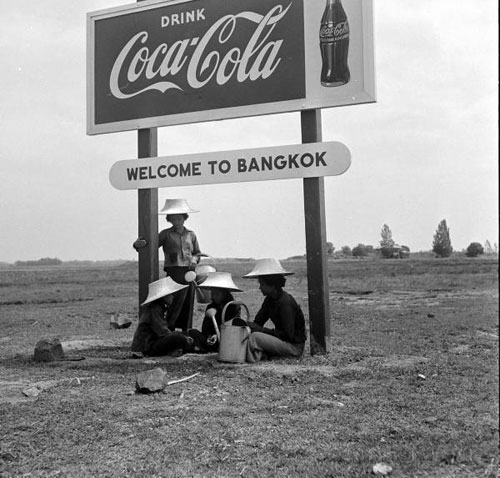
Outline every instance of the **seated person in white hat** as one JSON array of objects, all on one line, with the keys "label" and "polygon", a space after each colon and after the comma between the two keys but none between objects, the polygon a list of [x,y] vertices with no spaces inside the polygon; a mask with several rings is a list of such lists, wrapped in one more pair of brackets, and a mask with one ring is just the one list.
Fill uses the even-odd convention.
[{"label": "seated person in white hat", "polygon": [[[167,199],[163,208],[159,214],[166,215],[166,221],[171,223],[172,227],[160,231],[158,238],[158,247],[162,248],[164,253],[164,270],[166,274],[179,284],[186,284],[185,275],[187,271],[194,270],[202,255],[196,234],[184,226],[185,221],[189,218],[189,213],[199,212],[190,207],[185,199]],[[168,314],[168,323],[171,330],[179,328],[186,332],[192,323],[194,300],[194,287],[188,287],[176,293]],[[136,251],[147,243],[139,237],[133,244]]]},{"label": "seated person in white hat", "polygon": [[[265,297],[264,301],[253,322],[248,324],[252,332],[248,340],[246,362],[256,362],[268,357],[298,357],[302,356],[306,339],[305,322],[303,312],[293,297],[283,289],[286,282],[285,276],[294,274],[283,269],[278,260],[274,259],[262,259],[257,261],[253,270],[243,277],[248,278],[257,278],[259,282],[259,289]],[[269,319],[275,328],[263,327]]]},{"label": "seated person in white hat", "polygon": [[211,301],[206,308],[201,330],[192,329],[188,330],[188,336],[194,339],[194,351],[200,353],[218,352],[220,337],[220,330],[224,308],[228,304],[224,313],[224,319],[227,321],[240,316],[241,312],[241,308],[239,304],[229,304],[235,300],[231,292],[242,292],[234,283],[230,273],[222,272],[211,272],[207,274],[206,279],[197,287],[210,290],[211,297]]},{"label": "seated person in white hat", "polygon": [[178,356],[188,350],[192,344],[192,339],[179,332],[173,332],[169,329],[166,317],[166,313],[170,304],[172,303],[173,294],[188,287],[187,285],[181,285],[176,283],[169,277],[165,277],[149,284],[148,291],[148,295],[145,301],[141,304],[141,308],[138,325],[133,338],[131,349],[134,354],[141,354],[145,356]]}]

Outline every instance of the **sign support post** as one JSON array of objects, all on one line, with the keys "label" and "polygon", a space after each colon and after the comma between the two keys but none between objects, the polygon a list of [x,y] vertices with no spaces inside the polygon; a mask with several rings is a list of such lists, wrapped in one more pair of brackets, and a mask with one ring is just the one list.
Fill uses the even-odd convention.
[{"label": "sign support post", "polygon": [[[139,258],[138,256],[139,269],[138,273],[139,287],[138,293],[139,307],[147,299],[149,283],[159,279],[158,244],[158,220],[157,216],[158,208],[158,189],[138,189],[138,237],[145,238],[147,242],[146,246],[138,250]],[[158,139],[157,128],[138,129],[138,158],[154,157],[158,155]],[[145,0],[137,0],[138,4]]]},{"label": "sign support post", "polygon": [[[139,250],[139,306],[146,299],[148,292],[148,285],[159,278],[158,243],[158,189],[138,189],[138,236],[146,239],[147,245]],[[158,153],[158,141],[157,128],[151,128],[138,130],[138,158],[156,157]]]},{"label": "sign support post", "polygon": [[[310,349],[311,355],[328,353],[328,339],[330,335],[330,314],[328,276],[328,266],[326,256],[326,227],[324,189],[324,177],[303,178],[307,265],[310,336]],[[322,142],[321,109],[301,111],[302,143]]]}]

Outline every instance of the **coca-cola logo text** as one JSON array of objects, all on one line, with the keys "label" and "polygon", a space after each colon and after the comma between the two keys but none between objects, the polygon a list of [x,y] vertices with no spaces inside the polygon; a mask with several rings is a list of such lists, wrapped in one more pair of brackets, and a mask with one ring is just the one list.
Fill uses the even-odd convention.
[{"label": "coca-cola logo text", "polygon": [[[164,93],[170,89],[183,90],[181,85],[185,84],[194,89],[199,89],[213,81],[220,87],[233,78],[239,83],[269,78],[276,70],[281,62],[280,53],[283,39],[271,40],[270,36],[278,23],[287,13],[292,3],[285,8],[280,5],[273,7],[264,15],[249,11],[221,16],[202,36],[178,40],[170,44],[164,43],[154,46],[147,46],[149,35],[147,31],[142,31],[132,36],[116,57],[109,78],[110,93],[117,99],[128,99],[150,90],[156,90]],[[253,23],[255,28],[246,45],[231,45],[231,39],[235,37],[239,25],[244,21]],[[226,52],[223,56],[214,45],[226,46]],[[127,84],[127,93],[121,85]],[[139,86],[134,92],[134,84]]]},{"label": "coca-cola logo text", "polygon": [[320,39],[326,41],[337,41],[342,40],[349,37],[349,25],[348,21],[340,22],[337,25],[331,24],[321,26],[320,33]]}]

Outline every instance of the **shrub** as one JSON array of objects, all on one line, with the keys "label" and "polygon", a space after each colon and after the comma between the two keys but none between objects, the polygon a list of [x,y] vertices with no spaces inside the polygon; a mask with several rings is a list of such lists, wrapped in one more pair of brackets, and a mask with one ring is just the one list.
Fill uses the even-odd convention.
[{"label": "shrub", "polygon": [[367,246],[363,244],[359,244],[353,248],[352,251],[352,255],[355,257],[363,257],[367,256],[369,251],[368,250]]},{"label": "shrub", "polygon": [[477,242],[473,242],[471,243],[470,243],[466,250],[466,256],[469,257],[476,257],[483,254],[484,252],[483,246],[479,243]]},{"label": "shrub", "polygon": [[346,245],[341,248],[341,251],[342,255],[347,256],[352,256],[352,251],[350,247]]},{"label": "shrub", "polygon": [[326,244],[326,251],[327,255],[332,256],[333,256],[335,249],[335,248],[333,244],[334,243],[328,242]]},{"label": "shrub", "polygon": [[380,252],[383,258],[391,258],[395,257],[396,250],[394,247],[386,246],[380,248]]}]

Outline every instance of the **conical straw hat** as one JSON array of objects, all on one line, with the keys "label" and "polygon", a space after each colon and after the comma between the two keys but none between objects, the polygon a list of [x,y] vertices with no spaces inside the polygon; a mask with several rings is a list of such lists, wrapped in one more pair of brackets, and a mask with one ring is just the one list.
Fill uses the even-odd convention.
[{"label": "conical straw hat", "polygon": [[207,274],[207,275],[205,280],[198,284],[198,287],[203,288],[219,288],[237,292],[243,292],[234,283],[232,277],[230,273],[222,272],[211,272]]},{"label": "conical straw hat", "polygon": [[165,277],[153,282],[148,285],[148,295],[145,301],[141,305],[147,304],[167,295],[172,294],[189,286],[176,283],[171,277]]},{"label": "conical straw hat", "polygon": [[180,214],[195,213],[200,211],[195,210],[190,207],[185,199],[180,198],[178,199],[167,199],[162,209],[159,214],[171,215],[176,214]]},{"label": "conical straw hat", "polygon": [[247,278],[251,278],[268,275],[291,275],[295,272],[285,271],[278,260],[274,258],[266,258],[257,260],[252,271],[242,277]]},{"label": "conical straw hat", "polygon": [[205,278],[210,273],[216,272],[216,271],[215,267],[208,265],[198,265],[195,270],[196,275],[196,279],[199,280]]}]

